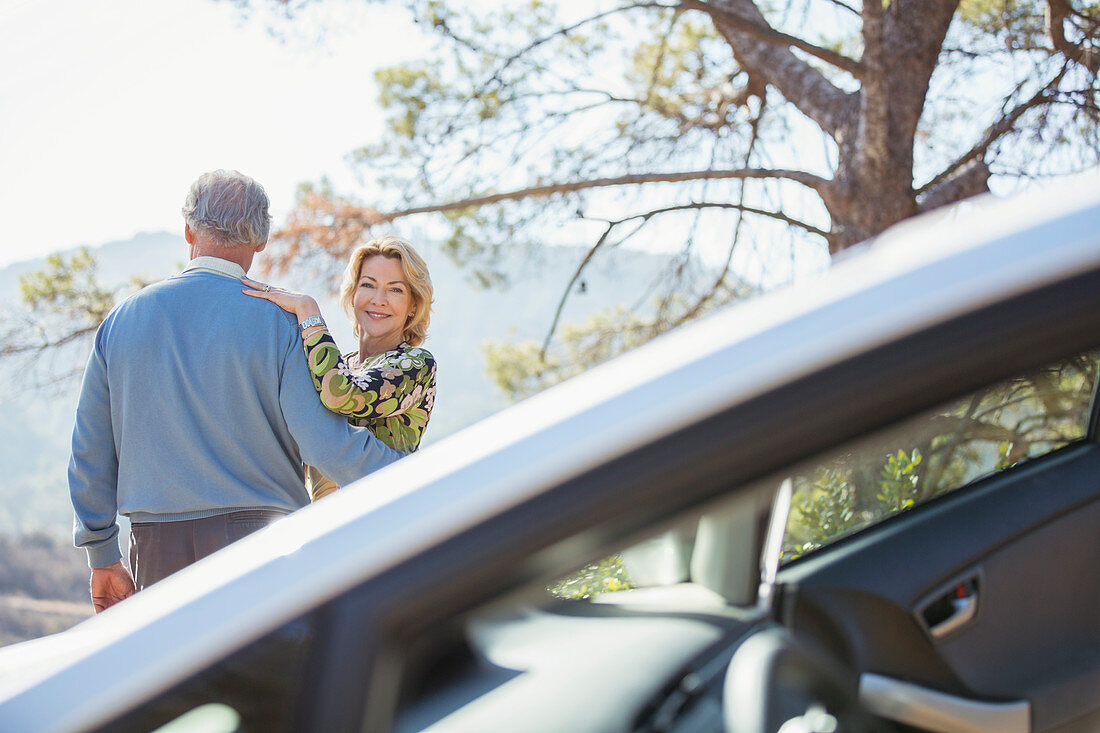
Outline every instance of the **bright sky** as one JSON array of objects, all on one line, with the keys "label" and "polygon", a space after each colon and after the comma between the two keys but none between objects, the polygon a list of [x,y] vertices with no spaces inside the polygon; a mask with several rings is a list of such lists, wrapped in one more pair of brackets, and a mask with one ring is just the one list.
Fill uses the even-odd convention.
[{"label": "bright sky", "polygon": [[[352,149],[377,139],[382,124],[372,70],[424,54],[427,43],[398,7],[360,2],[328,3],[288,26],[281,41],[263,18],[244,19],[232,3],[209,0],[0,0],[0,171],[0,265],[68,247],[124,239],[142,230],[183,231],[179,210],[189,185],[202,171],[234,167],[262,182],[272,199],[276,224],[291,206],[297,184],[324,175],[345,186],[354,181],[344,159]],[[325,27],[324,43],[316,43],[315,27]]]}]

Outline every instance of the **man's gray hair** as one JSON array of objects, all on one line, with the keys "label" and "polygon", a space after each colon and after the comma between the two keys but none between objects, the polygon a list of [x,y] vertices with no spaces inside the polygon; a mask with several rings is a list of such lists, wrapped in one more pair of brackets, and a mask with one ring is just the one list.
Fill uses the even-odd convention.
[{"label": "man's gray hair", "polygon": [[268,240],[272,217],[269,213],[269,199],[263,187],[253,179],[239,172],[219,169],[202,175],[191,186],[182,210],[187,225],[196,233],[208,238],[218,245],[229,247],[245,245],[259,246]]}]

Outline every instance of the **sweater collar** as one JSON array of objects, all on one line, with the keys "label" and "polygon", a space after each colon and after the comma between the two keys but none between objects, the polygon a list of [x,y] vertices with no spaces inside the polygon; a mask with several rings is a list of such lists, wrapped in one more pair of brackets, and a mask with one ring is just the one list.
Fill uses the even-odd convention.
[{"label": "sweater collar", "polygon": [[222,259],[210,256],[201,256],[195,258],[184,268],[183,273],[194,271],[204,271],[211,272],[236,279],[240,279],[246,275],[245,271],[239,264]]}]

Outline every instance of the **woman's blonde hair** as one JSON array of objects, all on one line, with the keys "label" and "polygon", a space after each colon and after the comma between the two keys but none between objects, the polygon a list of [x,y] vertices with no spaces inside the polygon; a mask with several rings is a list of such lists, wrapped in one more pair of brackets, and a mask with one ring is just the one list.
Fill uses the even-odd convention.
[{"label": "woman's blonde hair", "polygon": [[353,252],[344,274],[340,292],[340,302],[352,322],[356,338],[360,337],[359,325],[354,313],[353,300],[364,261],[376,255],[398,260],[401,264],[404,276],[410,286],[412,301],[410,312],[403,334],[404,340],[412,346],[420,345],[425,339],[430,319],[430,311],[433,300],[433,288],[426,263],[409,242],[393,235],[386,235],[366,242]]}]

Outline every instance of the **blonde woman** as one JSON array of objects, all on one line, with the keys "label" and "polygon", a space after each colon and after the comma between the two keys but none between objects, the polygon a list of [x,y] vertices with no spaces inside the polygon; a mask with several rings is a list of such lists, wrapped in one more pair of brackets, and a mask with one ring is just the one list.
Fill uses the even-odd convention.
[{"label": "blonde woman", "polygon": [[[323,320],[315,298],[243,278],[246,294],[271,301],[297,317],[312,380],[323,404],[330,410],[345,416],[351,424],[367,428],[390,447],[405,452],[417,450],[434,404],[436,367],[434,357],[422,346],[428,328],[433,292],[427,265],[409,242],[394,236],[382,236],[359,247],[352,253],[340,291],[340,301],[351,320],[360,345],[357,351],[342,356]],[[312,468],[308,469],[312,495],[315,500],[338,488]]]}]

